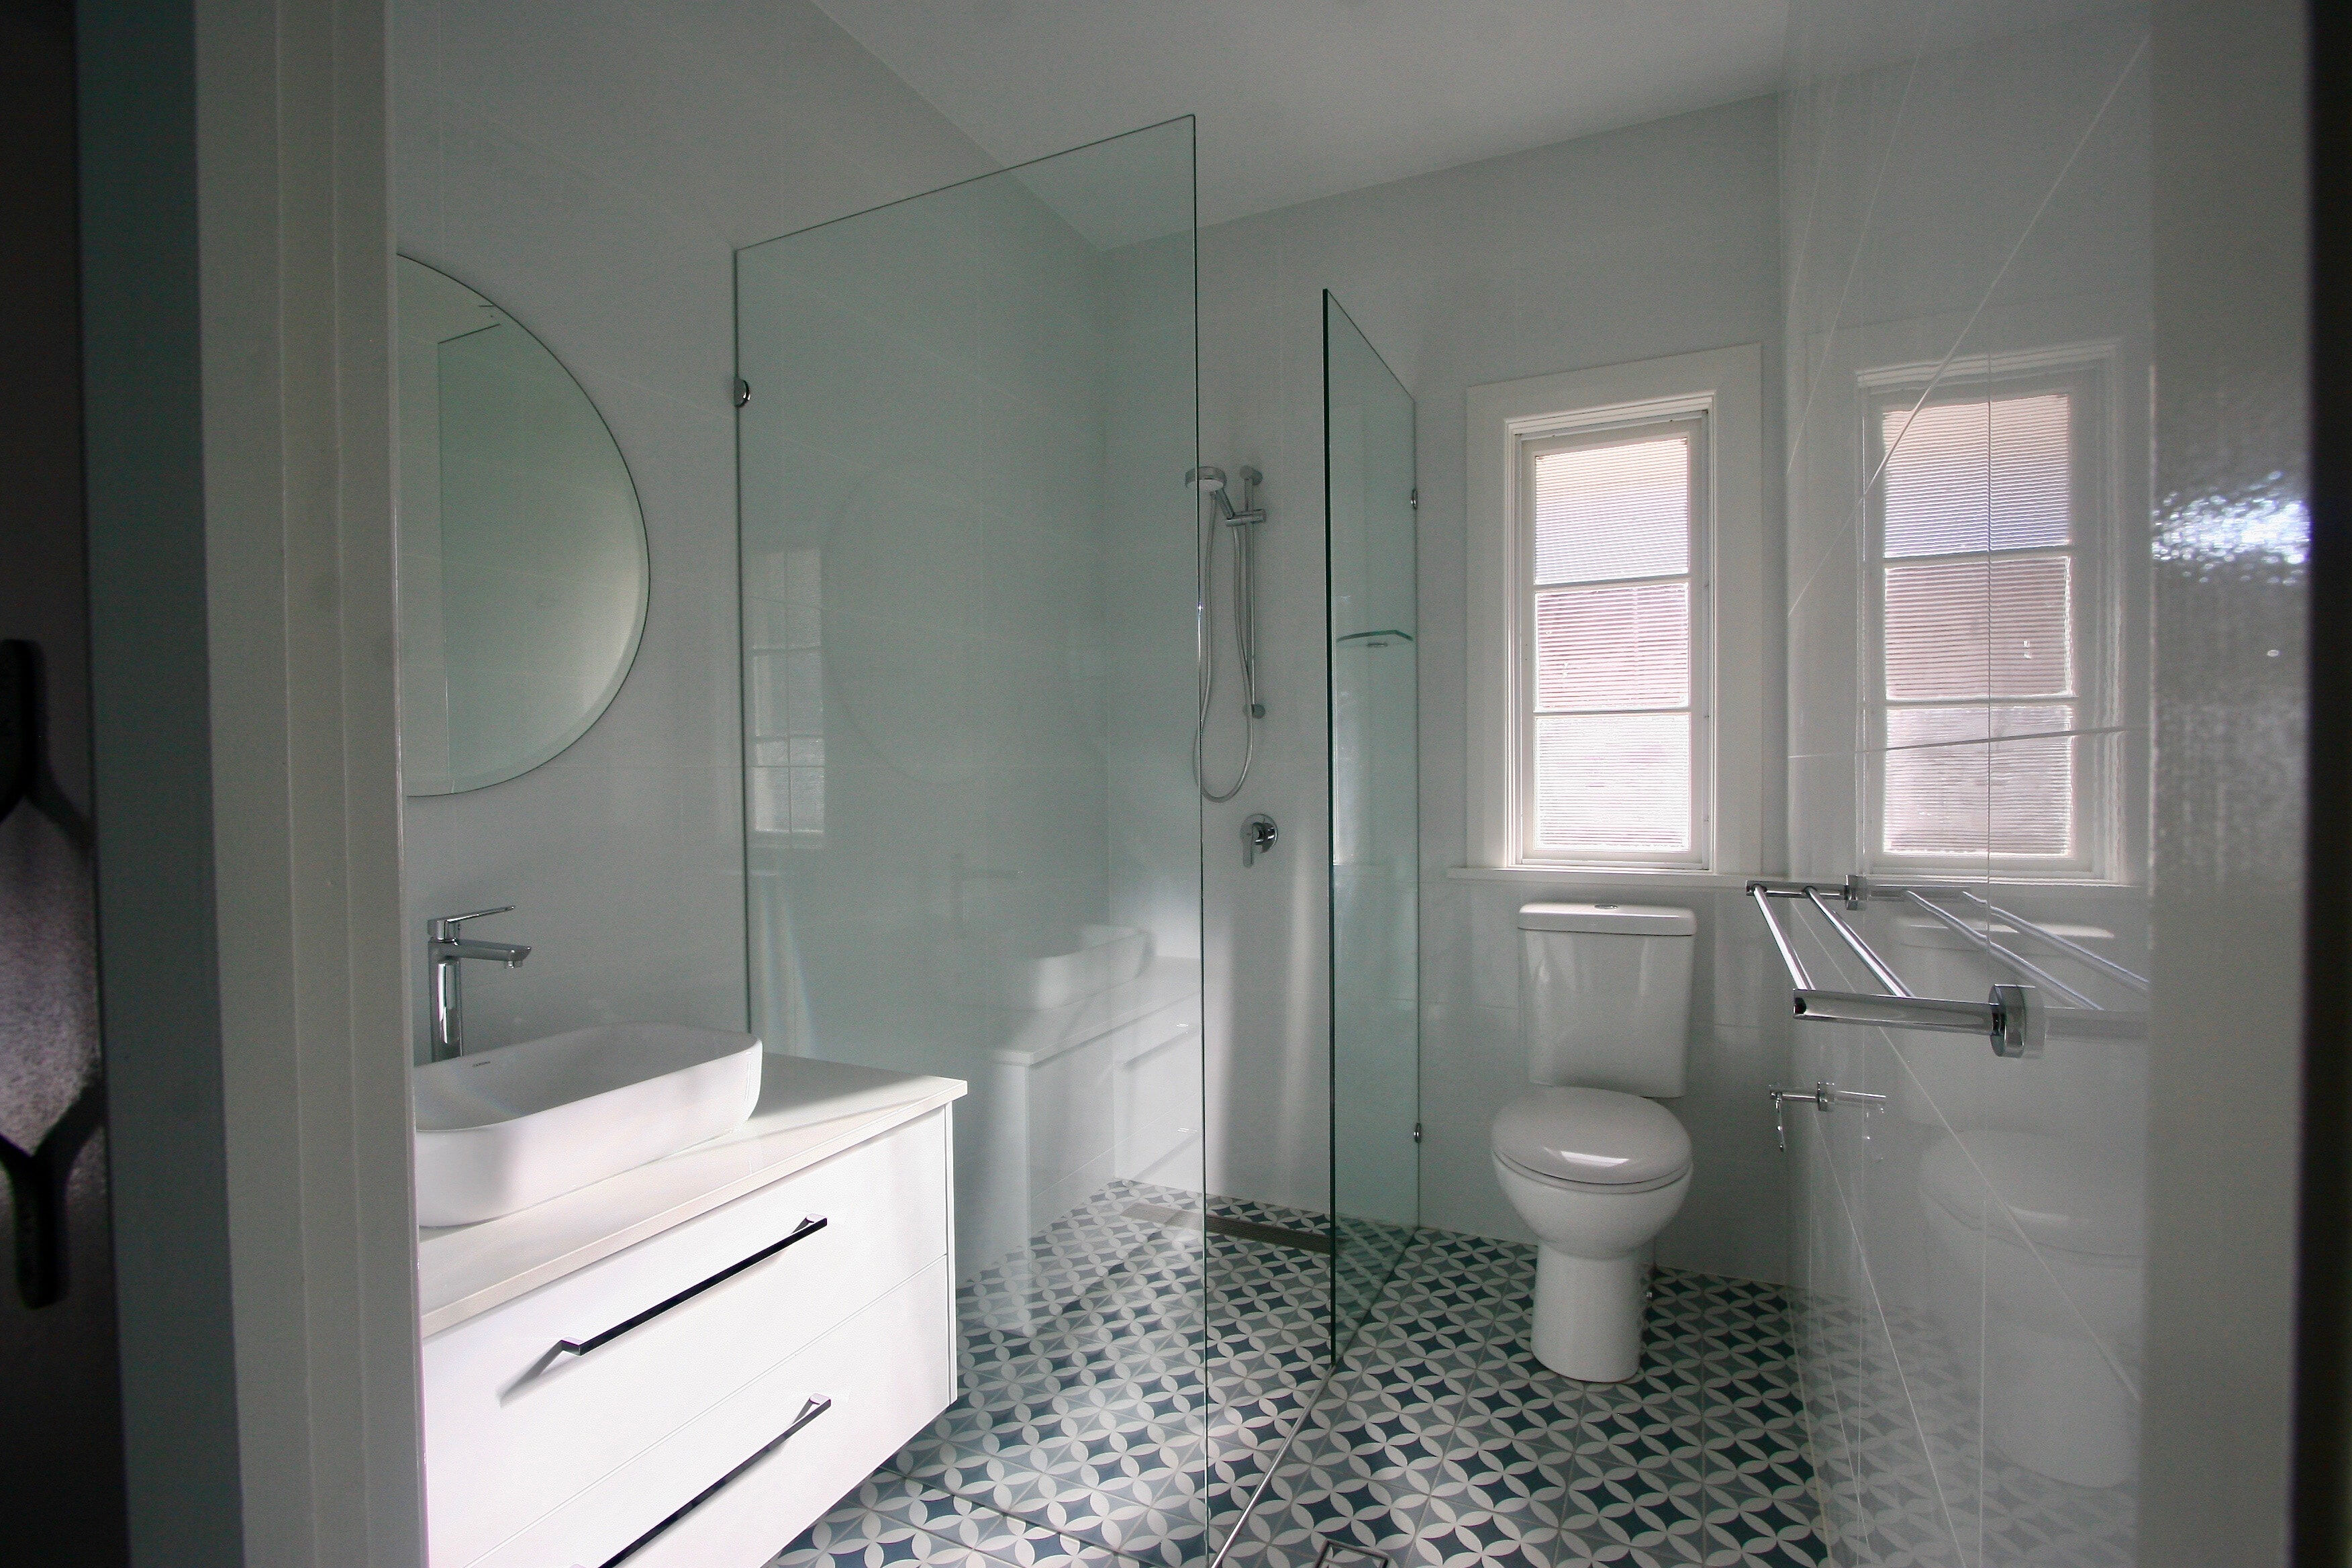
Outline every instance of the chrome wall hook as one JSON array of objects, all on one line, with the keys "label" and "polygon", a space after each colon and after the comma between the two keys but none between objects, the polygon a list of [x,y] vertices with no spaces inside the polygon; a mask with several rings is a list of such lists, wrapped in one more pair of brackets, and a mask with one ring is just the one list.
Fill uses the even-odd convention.
[{"label": "chrome wall hook", "polygon": [[1778,1146],[1785,1152],[1786,1147],[1785,1102],[1795,1100],[1811,1103],[1820,1113],[1832,1112],[1840,1102],[1864,1106],[1865,1112],[1884,1108],[1888,1099],[1887,1095],[1841,1089],[1832,1081],[1819,1081],[1810,1089],[1784,1089],[1777,1085],[1769,1086],[1767,1092],[1774,1109]]}]

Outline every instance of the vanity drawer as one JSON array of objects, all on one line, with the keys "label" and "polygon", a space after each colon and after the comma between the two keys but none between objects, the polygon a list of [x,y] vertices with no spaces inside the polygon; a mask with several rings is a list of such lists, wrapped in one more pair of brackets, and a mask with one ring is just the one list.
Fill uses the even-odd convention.
[{"label": "vanity drawer", "polygon": [[936,1417],[953,1397],[955,1360],[951,1286],[944,1257],[803,1351],[481,1559],[483,1568],[759,1568]]},{"label": "vanity drawer", "polygon": [[428,1530],[434,1568],[466,1565],[735,1393],[948,1251],[946,1112],[936,1111],[432,1337],[423,1344]]}]

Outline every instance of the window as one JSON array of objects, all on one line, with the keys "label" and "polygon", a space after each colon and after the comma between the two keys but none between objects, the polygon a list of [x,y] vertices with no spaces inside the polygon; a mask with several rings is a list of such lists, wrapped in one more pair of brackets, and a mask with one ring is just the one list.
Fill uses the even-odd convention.
[{"label": "window", "polygon": [[1885,392],[1872,403],[1872,441],[1880,468],[1870,590],[1874,600],[1875,673],[1870,690],[1878,741],[1873,864],[1953,869],[1965,866],[2027,876],[2097,875],[2104,823],[2094,746],[2105,622],[2094,374],[2042,372],[1976,387],[1966,396],[1922,398],[1918,387]]},{"label": "window", "polygon": [[1727,605],[1714,592],[1717,579],[1761,585],[1759,353],[1749,347],[1470,389],[1471,857],[1479,867],[1639,873],[1742,871],[1754,866],[1761,812],[1761,724],[1771,673],[1764,668],[1759,594],[1742,593]]},{"label": "window", "polygon": [[1698,579],[1705,420],[1703,416],[1521,442],[1522,538],[1528,554],[1521,642],[1531,661],[1520,747],[1529,813],[1525,858],[1594,858],[1690,861],[1698,840],[1697,788],[1705,750],[1693,721],[1703,706],[1696,651],[1705,647]]}]

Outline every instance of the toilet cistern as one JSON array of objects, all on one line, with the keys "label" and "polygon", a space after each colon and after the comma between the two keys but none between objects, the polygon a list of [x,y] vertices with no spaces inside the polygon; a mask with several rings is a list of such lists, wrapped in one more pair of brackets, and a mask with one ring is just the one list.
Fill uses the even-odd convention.
[{"label": "toilet cistern", "polygon": [[438,1061],[463,1054],[463,1018],[462,963],[467,960],[497,962],[509,968],[519,968],[533,950],[529,945],[486,942],[462,938],[461,927],[467,921],[511,910],[515,906],[501,906],[457,915],[433,918],[426,922],[431,1018],[430,1059]]}]

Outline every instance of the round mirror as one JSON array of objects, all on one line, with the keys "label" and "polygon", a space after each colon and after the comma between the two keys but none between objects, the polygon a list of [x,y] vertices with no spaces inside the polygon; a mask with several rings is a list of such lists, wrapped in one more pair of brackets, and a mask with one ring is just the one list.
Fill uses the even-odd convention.
[{"label": "round mirror", "polygon": [[397,346],[401,429],[399,548],[404,780],[411,795],[473,790],[514,777],[552,758],[585,732],[617,693],[638,647],[647,604],[648,567],[642,510],[618,446],[586,393],[541,342],[488,300],[436,270],[404,257],[397,258]]}]

